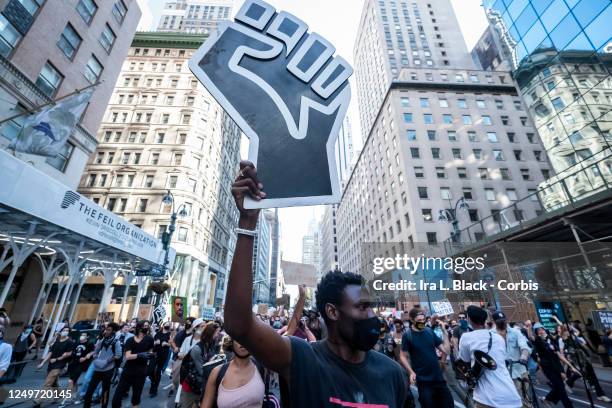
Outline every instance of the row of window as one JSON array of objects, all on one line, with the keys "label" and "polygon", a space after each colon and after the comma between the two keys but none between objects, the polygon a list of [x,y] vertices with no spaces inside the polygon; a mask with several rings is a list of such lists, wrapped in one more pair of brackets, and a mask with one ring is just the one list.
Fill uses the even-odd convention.
[{"label": "row of window", "polygon": [[[460,133],[454,130],[449,130],[445,132],[449,141],[455,142],[460,140]],[[408,129],[406,132],[407,139],[410,141],[415,141],[419,139],[417,131],[413,129]],[[486,132],[487,140],[492,143],[498,143],[500,140],[496,132]],[[471,142],[479,142],[481,141],[476,131],[467,131],[468,140]],[[506,136],[509,143],[521,143],[517,137],[516,133],[507,131]],[[438,140],[438,134],[436,130],[426,130],[427,140],[432,141]],[[537,143],[534,133],[526,133],[527,141],[532,144]]]},{"label": "row of window", "polygon": [[[158,95],[152,94],[144,94],[139,96],[134,94],[118,94],[116,100],[116,104],[135,105],[156,105],[158,101]],[[178,104],[178,106],[194,106],[196,99],[194,96],[185,96],[183,99],[182,104]],[[169,106],[174,106],[177,100],[176,95],[168,95],[163,99],[163,104]],[[205,111],[210,110],[210,104],[207,100],[202,103],[198,103],[198,107]]]},{"label": "row of window", "polygon": [[[148,64],[150,68],[150,71],[155,72],[183,72],[183,63],[174,63],[174,71],[167,71],[168,63],[164,62],[150,62]],[[132,71],[136,70],[140,71],[144,71],[147,64],[145,62],[139,62],[138,65],[136,61],[131,61],[129,65],[129,70]]]},{"label": "row of window", "polygon": [[[163,51],[163,57],[178,57],[183,58],[191,56],[191,53],[187,53],[186,50],[182,49],[177,50],[175,49],[155,49],[155,52],[151,54],[157,57],[161,57]],[[149,48],[140,49],[142,48],[134,48],[133,55],[140,55],[147,56],[151,53]]]},{"label": "row of window", "polygon": [[[502,149],[492,149],[492,157],[497,161],[506,161],[506,156]],[[472,158],[478,160],[487,160],[489,157],[483,154],[483,149],[472,149]],[[451,148],[451,157],[454,159],[466,159],[461,148]],[[523,161],[528,159],[524,154],[523,150],[517,149],[512,151],[512,157],[518,161]],[[442,150],[437,147],[430,148],[432,159],[442,159]],[[410,150],[411,157],[414,159],[418,159],[422,158],[421,153],[421,148],[417,147],[411,147]],[[544,162],[545,158],[541,150],[533,150],[534,160]],[[399,161],[399,158],[395,159]]]},{"label": "row of window", "polygon": [[[512,180],[512,176],[510,170],[507,168],[489,169],[491,168],[477,168],[477,174],[479,179],[495,179],[499,177],[503,180]],[[456,167],[457,177],[460,179],[468,179],[471,177],[467,167]],[[446,168],[440,166],[435,168],[435,174],[438,179],[445,179],[449,176]],[[530,169],[526,168],[519,169],[521,175],[521,179],[526,181],[532,179]],[[416,178],[425,178],[425,171],[423,166],[414,166],[414,173]],[[549,175],[549,169],[542,169],[543,174]]]},{"label": "row of window", "polygon": [[[147,88],[155,87],[156,88],[161,88],[163,84],[163,77],[146,77],[145,80],[145,84]],[[123,87],[131,87],[138,88],[140,84],[140,77],[126,76],[123,82]],[[178,88],[179,82],[179,78],[168,78],[167,83],[167,88]],[[190,88],[194,89],[197,87],[198,83],[197,79],[190,79],[189,86]]]},{"label": "row of window", "polygon": [[[418,105],[422,108],[427,108],[431,107],[429,98],[425,97],[420,97],[418,100]],[[412,106],[410,98],[406,96],[400,97],[401,106],[404,108],[408,108]],[[458,108],[466,109],[469,107],[467,100],[463,98],[459,98],[456,102]],[[444,108],[449,108],[450,106],[448,99],[444,98],[437,98],[439,107]],[[478,109],[487,109],[487,104],[485,100],[481,99],[476,99],[475,102]],[[500,99],[495,99],[494,102],[495,107],[499,110],[504,110],[505,108],[504,101]],[[519,111],[523,110],[521,101],[517,99],[513,99],[514,108]]]},{"label": "row of window", "polygon": [[[110,116],[109,121],[113,123],[145,123],[149,124],[152,123],[153,112],[133,112],[131,120],[129,117],[130,112],[110,112]],[[191,123],[192,115],[191,113],[182,113],[178,122],[172,122],[172,124],[188,125]],[[170,124],[171,114],[164,113],[159,116],[159,120],[158,124]],[[206,124],[207,120],[206,118],[201,118],[202,124]],[[163,137],[162,141],[157,143],[163,143]]]},{"label": "row of window", "polygon": [[[475,122],[471,114],[465,114],[461,115],[461,124],[468,125],[473,125]],[[435,122],[433,113],[423,113],[423,124],[434,124]],[[442,124],[454,124],[454,118],[452,114],[442,114]],[[403,112],[403,119],[404,123],[414,123],[414,114],[410,112]],[[490,115],[481,115],[481,123],[486,126],[492,126],[493,122]],[[501,116],[500,119],[501,123],[506,126],[512,126],[508,116]],[[527,117],[520,117],[521,126],[530,126],[529,122]]]}]

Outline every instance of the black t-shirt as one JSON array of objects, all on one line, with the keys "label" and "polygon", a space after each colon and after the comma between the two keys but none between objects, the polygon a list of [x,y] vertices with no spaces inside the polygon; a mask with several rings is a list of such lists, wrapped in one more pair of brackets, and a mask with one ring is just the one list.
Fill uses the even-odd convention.
[{"label": "black t-shirt", "polygon": [[73,354],[72,359],[70,362],[70,369],[75,369],[79,368],[81,371],[85,371],[88,367],[91,362],[91,359],[88,359],[81,363],[79,359],[84,357],[94,349],[94,345],[88,342],[84,344],[80,343],[76,345]]},{"label": "black t-shirt", "polygon": [[[66,353],[74,350],[75,345],[73,341],[69,339],[62,341],[58,340],[50,347],[51,356],[49,361],[52,359],[57,359],[61,357]],[[61,360],[57,360],[53,363],[49,362],[48,366],[48,370],[59,369],[63,369],[70,360],[70,358],[65,358]]]},{"label": "black t-shirt", "polygon": [[[125,352],[129,351],[134,354],[150,352],[154,346],[154,341],[149,335],[145,335],[140,342],[136,342],[134,337],[132,337],[125,342]],[[133,375],[147,375],[148,359],[139,357],[131,360],[126,360],[124,370],[126,372]]]},{"label": "black t-shirt", "polygon": [[393,338],[390,334],[385,334],[384,338],[379,338],[378,343],[374,346],[374,350],[379,352],[395,360],[395,349],[399,346],[395,342]]},{"label": "black t-shirt", "polygon": [[416,331],[409,328],[404,334],[402,340],[402,350],[408,352],[410,357],[410,364],[417,377],[417,381],[445,381],[438,361],[438,357],[435,350],[442,342],[429,327],[422,331]]},{"label": "black t-shirt", "polygon": [[564,371],[557,353],[558,351],[558,347],[554,342],[546,340],[542,340],[540,337],[536,337],[534,341],[534,348],[539,358],[539,362],[542,367],[546,367],[554,369],[560,372]]},{"label": "black t-shirt", "polygon": [[168,343],[170,339],[170,332],[164,333],[160,331],[155,334],[154,341],[159,340],[159,344],[154,346],[154,351],[159,359],[161,357],[166,358],[168,354],[170,346],[169,345],[163,346],[161,344],[165,342]]},{"label": "black t-shirt", "polygon": [[401,366],[394,361],[373,350],[368,351],[363,362],[357,364],[346,362],[331,351],[328,346],[326,340],[310,343],[295,337],[290,337],[292,350],[292,359],[290,371],[290,391],[292,408],[338,408],[344,406],[354,406],[366,407],[370,406],[384,408],[402,408],[407,397],[407,379]]}]

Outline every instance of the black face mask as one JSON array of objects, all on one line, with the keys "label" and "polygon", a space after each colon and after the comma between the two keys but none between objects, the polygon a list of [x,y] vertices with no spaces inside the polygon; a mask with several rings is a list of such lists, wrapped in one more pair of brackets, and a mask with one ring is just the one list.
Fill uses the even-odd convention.
[{"label": "black face mask", "polygon": [[426,326],[426,323],[424,322],[415,322],[414,327],[418,330],[424,330]]},{"label": "black face mask", "polygon": [[498,321],[500,322],[496,322],[496,325],[499,330],[506,330],[507,328],[507,322],[505,321]]},{"label": "black face mask", "polygon": [[353,330],[353,335],[349,342],[348,340],[349,345],[356,349],[363,351],[370,351],[378,341],[380,334],[380,320],[375,315],[374,317],[357,320],[352,320]]}]

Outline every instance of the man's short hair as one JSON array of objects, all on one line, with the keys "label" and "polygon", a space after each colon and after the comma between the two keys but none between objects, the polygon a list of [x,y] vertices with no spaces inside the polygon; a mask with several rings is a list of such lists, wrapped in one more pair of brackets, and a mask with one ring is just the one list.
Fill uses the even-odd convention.
[{"label": "man's short hair", "polygon": [[411,320],[415,320],[415,318],[419,315],[424,315],[422,309],[418,308],[414,307],[416,308],[412,308],[409,312],[409,319]]},{"label": "man's short hair", "polygon": [[488,315],[486,310],[480,307],[473,305],[469,305],[466,311],[468,316],[471,321],[479,325],[484,325],[487,319]]},{"label": "man's short hair", "polygon": [[316,305],[317,309],[322,316],[325,322],[328,323],[329,319],[325,311],[326,304],[330,303],[336,306],[340,306],[343,300],[343,292],[346,286],[353,285],[363,286],[363,279],[361,275],[349,272],[342,272],[337,270],[326,273],[318,284],[316,291]]}]

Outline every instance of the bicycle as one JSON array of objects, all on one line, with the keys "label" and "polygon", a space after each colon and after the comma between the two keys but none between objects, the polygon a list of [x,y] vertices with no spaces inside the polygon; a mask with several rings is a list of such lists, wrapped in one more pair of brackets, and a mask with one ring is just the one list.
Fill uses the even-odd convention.
[{"label": "bicycle", "polygon": [[527,370],[524,376],[517,378],[520,382],[521,398],[523,402],[523,406],[526,406],[534,408],[539,408],[538,398],[536,392],[535,388],[533,384],[533,380],[530,375],[526,361],[520,361],[506,360],[506,365],[510,374],[511,379],[512,377],[512,369],[515,364],[520,364],[524,366]]}]

